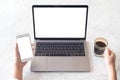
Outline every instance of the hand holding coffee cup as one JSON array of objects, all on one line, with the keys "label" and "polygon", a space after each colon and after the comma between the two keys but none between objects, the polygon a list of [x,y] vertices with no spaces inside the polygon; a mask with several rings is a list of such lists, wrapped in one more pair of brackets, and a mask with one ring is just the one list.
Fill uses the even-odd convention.
[{"label": "hand holding coffee cup", "polygon": [[108,45],[108,43],[106,39],[101,37],[97,38],[96,38],[94,42],[94,52],[96,56],[103,56],[105,50]]}]

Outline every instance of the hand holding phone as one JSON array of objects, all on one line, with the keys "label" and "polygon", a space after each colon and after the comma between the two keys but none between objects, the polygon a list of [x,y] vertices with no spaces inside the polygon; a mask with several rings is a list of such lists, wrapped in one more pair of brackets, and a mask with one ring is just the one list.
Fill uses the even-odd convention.
[{"label": "hand holding phone", "polygon": [[20,58],[22,62],[26,62],[30,60],[32,60],[33,56],[33,53],[31,44],[30,35],[28,34],[21,34],[23,35],[18,35],[17,38],[18,49],[20,54]]}]

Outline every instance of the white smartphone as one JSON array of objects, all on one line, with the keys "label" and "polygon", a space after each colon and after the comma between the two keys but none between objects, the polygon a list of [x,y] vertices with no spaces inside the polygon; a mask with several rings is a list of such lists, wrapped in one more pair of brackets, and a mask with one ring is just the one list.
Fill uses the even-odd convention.
[{"label": "white smartphone", "polygon": [[20,58],[22,62],[26,62],[30,60],[32,60],[33,56],[32,46],[31,45],[30,35],[28,34],[21,34],[23,35],[19,35],[15,38],[17,39],[18,49],[20,54]]}]

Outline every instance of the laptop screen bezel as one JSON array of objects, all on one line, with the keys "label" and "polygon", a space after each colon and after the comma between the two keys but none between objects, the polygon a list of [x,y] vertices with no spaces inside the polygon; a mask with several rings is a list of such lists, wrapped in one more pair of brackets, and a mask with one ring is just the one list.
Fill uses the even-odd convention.
[{"label": "laptop screen bezel", "polygon": [[[34,37],[35,40],[86,40],[87,28],[88,12],[88,5],[34,5],[33,4],[32,9],[33,23]],[[54,7],[52,8],[56,7],[60,8],[61,7],[74,7],[72,8],[76,7],[87,8],[86,14],[86,18],[85,29],[85,34],[84,38],[38,38],[36,37],[35,26],[34,13],[34,8],[40,8],[41,7]]]}]

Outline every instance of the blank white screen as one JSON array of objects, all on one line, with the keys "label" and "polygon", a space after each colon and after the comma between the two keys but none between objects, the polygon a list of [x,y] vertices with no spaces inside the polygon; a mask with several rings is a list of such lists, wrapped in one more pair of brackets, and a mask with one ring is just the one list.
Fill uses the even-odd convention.
[{"label": "blank white screen", "polygon": [[78,8],[79,7],[75,8],[43,8],[39,7],[41,8],[34,8],[34,14],[35,26],[35,30],[36,38],[85,38],[85,32],[86,16],[87,8],[82,8],[84,7]]},{"label": "blank white screen", "polygon": [[20,54],[21,60],[33,57],[33,55],[31,45],[30,40],[28,36],[24,36],[26,37],[17,38],[17,41]]}]

